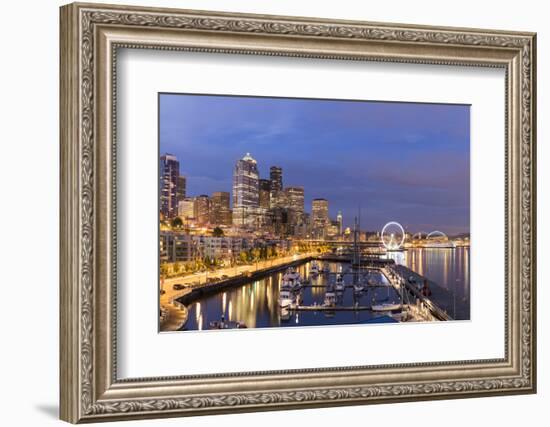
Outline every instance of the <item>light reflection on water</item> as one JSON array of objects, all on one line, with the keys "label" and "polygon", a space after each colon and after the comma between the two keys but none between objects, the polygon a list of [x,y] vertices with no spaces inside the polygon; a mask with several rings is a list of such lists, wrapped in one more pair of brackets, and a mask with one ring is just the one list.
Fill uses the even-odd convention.
[{"label": "light reflection on water", "polygon": [[436,302],[450,314],[453,318],[462,320],[470,318],[470,278],[469,265],[470,249],[464,247],[452,248],[420,248],[408,249],[402,252],[392,252],[387,254],[388,258],[392,258],[397,263],[405,266],[434,282],[448,292]]},{"label": "light reflection on water", "polygon": [[[227,290],[222,293],[208,296],[195,303],[191,304],[189,308],[189,315],[185,330],[207,329],[210,322],[219,321],[223,316],[225,321],[236,322],[244,322],[248,328],[329,325],[361,323],[372,320],[382,315],[366,311],[346,311],[342,312],[306,311],[299,312],[289,311],[281,311],[278,304],[279,291],[283,273],[279,272],[264,278],[239,287]],[[354,295],[353,289],[347,288],[341,297],[342,305],[351,306],[357,302],[358,305],[369,305],[375,302],[383,302],[396,303],[401,299],[392,287],[371,289],[365,291],[359,296]],[[321,274],[311,282],[316,287],[307,287],[302,290],[303,304],[308,305],[317,304],[322,306],[326,290],[325,286],[329,280],[335,282],[335,274],[329,275]],[[302,277],[309,277],[309,262],[297,268]],[[384,284],[388,284],[384,276],[378,273],[371,273],[368,277]],[[344,275],[344,281],[346,285],[353,285],[355,275]],[[339,271],[340,263],[331,263],[330,268],[332,273]],[[345,270],[349,269],[349,264],[341,266]]]},{"label": "light reflection on water", "polygon": [[[210,322],[221,320],[222,316],[227,322],[244,322],[248,328],[304,326],[349,324],[371,322],[382,315],[368,311],[300,311],[281,311],[278,304],[279,291],[283,273],[278,272],[259,280],[213,295],[208,296],[190,305],[188,319],[184,330],[197,330],[208,329]],[[469,248],[444,249],[440,248],[416,248],[388,254],[395,262],[406,266],[437,284],[443,291],[433,293],[433,300],[455,319],[470,319]],[[358,297],[354,296],[353,290],[347,287],[340,303],[345,306],[359,305],[363,306],[378,302],[398,303],[400,298],[393,288],[379,288],[366,290]],[[335,281],[335,275],[321,275],[311,282],[317,287],[307,287],[302,291],[303,305],[323,304],[327,281]],[[330,263],[330,271],[335,274],[341,268],[345,271],[349,270],[350,264]],[[309,277],[310,264],[306,263],[297,268],[302,277]],[[381,283],[387,283],[385,277],[378,273],[370,273],[369,277]],[[345,274],[344,279],[346,285],[352,285],[355,276]]]}]

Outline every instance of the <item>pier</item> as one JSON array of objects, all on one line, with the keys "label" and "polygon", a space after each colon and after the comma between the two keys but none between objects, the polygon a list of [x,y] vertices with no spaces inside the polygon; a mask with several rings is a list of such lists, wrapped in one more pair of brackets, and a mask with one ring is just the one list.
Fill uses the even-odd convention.
[{"label": "pier", "polygon": [[374,311],[371,306],[332,306],[334,307],[319,305],[309,305],[305,306],[299,305],[291,309],[298,311]]},{"label": "pier", "polygon": [[392,265],[380,270],[399,293],[405,290],[414,297],[420,306],[419,310],[424,309],[428,311],[433,318],[433,320],[446,321],[453,320],[450,316],[427,296],[422,293],[418,286],[420,284],[429,283],[427,284],[433,283],[423,276],[404,266],[400,265]]},{"label": "pier", "polygon": [[[374,260],[369,257],[361,257],[360,265],[353,266],[353,261],[349,257],[335,256],[336,259],[322,255],[308,253],[288,258],[275,264],[260,265],[255,271],[249,268],[235,273],[232,277],[217,278],[214,282],[207,282],[202,284],[190,283],[175,299],[171,299],[174,304],[170,307],[173,314],[177,313],[178,317],[172,317],[168,323],[170,328],[161,330],[176,330],[184,327],[187,320],[187,310],[194,303],[215,294],[219,294],[244,285],[251,284],[273,274],[284,271],[290,267],[297,267],[312,260],[344,263],[341,272],[322,271],[315,275],[304,276],[301,285],[301,290],[314,289],[328,290],[333,286],[334,278],[340,275],[349,279],[340,292],[349,296],[350,288],[354,295],[354,301],[340,299],[333,305],[325,305],[319,302],[309,303],[300,302],[282,310],[289,313],[308,312],[324,312],[328,317],[331,313],[346,312],[374,312],[398,321],[446,321],[452,319],[431,297],[423,294],[420,287],[427,281],[435,289],[441,289],[424,277],[390,259],[378,259]],[[393,289],[397,294],[387,303],[373,292],[378,289]],[[372,291],[372,302],[368,300],[355,302],[355,295],[364,296],[369,295]],[[369,273],[380,274],[387,280],[374,278],[366,280]],[[356,291],[355,278],[363,278],[361,289]],[[444,294],[435,292],[438,297]],[[185,283],[180,279],[178,283]]]},{"label": "pier", "polygon": [[[446,321],[453,320],[451,316],[434,302],[429,296],[423,294],[419,285],[430,284],[429,290],[435,290],[437,285],[429,280],[425,277],[402,265],[396,265],[393,261],[381,260],[386,262],[380,263],[376,266],[364,267],[366,270],[377,271],[384,275],[384,276],[390,284],[388,285],[382,283],[374,284],[367,284],[363,286],[363,291],[367,291],[374,288],[393,288],[400,295],[402,303],[402,309],[406,310],[409,320],[414,321]],[[314,305],[297,305],[290,308],[290,310],[301,311],[374,311],[371,306],[356,306],[358,305],[346,306],[338,304],[334,306]],[[349,275],[356,276],[361,276],[366,273],[359,271],[348,271],[344,272],[322,272],[319,274],[331,275],[335,276],[340,275],[345,276]],[[323,288],[331,287],[327,284],[319,285],[311,284],[311,279],[302,287]],[[353,289],[354,285],[345,285],[344,289]],[[414,302],[410,302],[412,297]],[[397,310],[388,310],[388,312],[393,311]]]}]

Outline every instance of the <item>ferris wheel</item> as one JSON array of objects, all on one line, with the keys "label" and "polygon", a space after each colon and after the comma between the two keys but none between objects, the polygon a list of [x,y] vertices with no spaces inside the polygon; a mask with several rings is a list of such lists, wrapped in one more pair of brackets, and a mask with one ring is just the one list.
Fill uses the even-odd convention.
[{"label": "ferris wheel", "polygon": [[404,229],[401,224],[395,221],[391,221],[383,226],[380,237],[382,243],[387,250],[399,250],[402,246],[405,240],[405,233]]}]

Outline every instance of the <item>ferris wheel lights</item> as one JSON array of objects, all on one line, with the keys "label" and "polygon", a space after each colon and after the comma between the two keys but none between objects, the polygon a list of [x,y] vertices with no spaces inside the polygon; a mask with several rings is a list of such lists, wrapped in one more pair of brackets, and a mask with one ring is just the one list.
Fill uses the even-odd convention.
[{"label": "ferris wheel lights", "polygon": [[[387,250],[397,250],[401,248],[404,242],[405,238],[405,233],[404,229],[401,224],[395,221],[390,221],[382,227],[381,236],[381,241],[384,246]],[[389,242],[387,242],[384,238],[387,228],[391,226],[398,227],[401,233],[401,237],[399,242],[395,241],[395,232],[391,232]]]}]

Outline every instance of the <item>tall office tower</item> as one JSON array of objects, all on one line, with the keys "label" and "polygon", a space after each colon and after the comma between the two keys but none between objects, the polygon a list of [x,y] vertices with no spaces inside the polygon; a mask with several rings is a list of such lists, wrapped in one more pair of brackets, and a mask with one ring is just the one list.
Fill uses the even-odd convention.
[{"label": "tall office tower", "polygon": [[195,219],[195,214],[196,210],[195,205],[195,198],[184,198],[183,200],[179,201],[178,206],[178,216],[182,218],[185,221],[190,221]]},{"label": "tall office tower", "polygon": [[271,185],[271,181],[267,179],[259,179],[259,206],[262,208],[269,209],[270,207],[270,199]]},{"label": "tall office tower", "polygon": [[337,218],[338,231],[338,235],[342,235],[343,231],[343,221],[342,212],[340,211],[338,211]]},{"label": "tall office tower", "polygon": [[178,200],[177,190],[179,173],[179,162],[176,157],[170,154],[163,154],[159,160],[159,181],[160,213],[166,218],[172,218],[177,216]]},{"label": "tall office tower", "polygon": [[277,166],[271,166],[270,171],[271,190],[278,191],[282,191],[283,189],[282,174],[282,168]]},{"label": "tall office tower", "polygon": [[270,208],[280,207],[284,207],[285,203],[283,189],[282,168],[277,166],[271,166],[270,171],[270,180],[271,184],[270,191]]},{"label": "tall office tower", "polygon": [[177,191],[177,200],[178,202],[186,198],[186,177],[182,175],[179,175],[177,181],[177,188],[176,193]]},{"label": "tall office tower", "polygon": [[247,153],[242,159],[238,160],[235,166],[233,176],[233,224],[241,226],[249,225],[250,217],[259,206],[259,174],[256,160],[251,157],[250,153]]},{"label": "tall office tower", "polygon": [[210,223],[210,198],[206,195],[201,195],[195,198],[195,216],[197,223],[204,225]]},{"label": "tall office tower", "polygon": [[303,227],[304,199],[304,191],[303,187],[288,187],[283,191],[285,208],[288,210],[289,222],[289,233],[294,236],[302,236],[304,231]]},{"label": "tall office tower", "polygon": [[259,175],[256,160],[251,157],[249,152],[242,159],[238,160],[234,168],[233,181],[233,208],[248,207],[259,207]]},{"label": "tall office tower", "polygon": [[230,196],[229,192],[223,192],[221,191],[212,193],[210,208],[211,223],[216,226],[223,225],[231,225],[232,220],[230,206]]},{"label": "tall office tower", "polygon": [[293,211],[298,214],[302,214],[304,211],[304,187],[287,187],[285,190],[285,196],[287,206]]},{"label": "tall office tower", "polygon": [[329,223],[328,206],[328,202],[326,199],[318,198],[312,200],[312,227],[314,236],[320,238],[324,238],[326,234],[326,230]]}]

